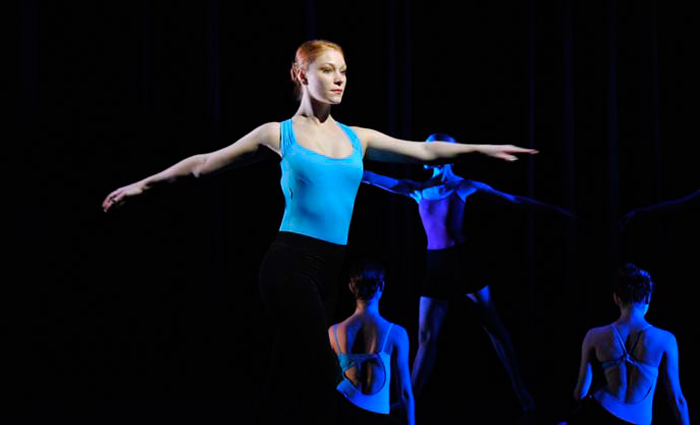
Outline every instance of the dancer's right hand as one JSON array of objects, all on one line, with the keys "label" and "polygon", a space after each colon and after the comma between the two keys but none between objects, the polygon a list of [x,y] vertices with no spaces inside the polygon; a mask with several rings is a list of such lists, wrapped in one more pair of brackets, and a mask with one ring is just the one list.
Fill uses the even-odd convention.
[{"label": "dancer's right hand", "polygon": [[142,194],[144,191],[144,185],[140,181],[117,189],[110,193],[102,203],[103,211],[108,213],[111,209],[119,207],[124,204],[127,199]]}]

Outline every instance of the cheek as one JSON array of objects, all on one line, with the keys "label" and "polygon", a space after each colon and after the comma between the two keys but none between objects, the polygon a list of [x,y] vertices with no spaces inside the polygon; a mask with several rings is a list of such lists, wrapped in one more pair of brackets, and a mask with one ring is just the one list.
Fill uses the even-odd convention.
[{"label": "cheek", "polygon": [[334,85],[333,79],[326,76],[320,76],[315,78],[313,84],[310,84],[311,89],[316,92],[320,94],[326,92],[327,89]]},{"label": "cheek", "polygon": [[319,93],[324,91],[324,82],[320,79],[317,78],[310,82],[309,86],[310,90],[314,93]]},{"label": "cheek", "polygon": [[308,82],[310,87],[323,87],[325,84],[324,78],[322,74],[317,74],[310,78],[309,78]]}]

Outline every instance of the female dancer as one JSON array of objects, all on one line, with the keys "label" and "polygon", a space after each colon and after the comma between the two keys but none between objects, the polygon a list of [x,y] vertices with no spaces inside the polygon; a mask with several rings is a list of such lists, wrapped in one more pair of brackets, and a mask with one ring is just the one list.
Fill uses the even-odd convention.
[{"label": "female dancer", "polygon": [[262,409],[270,423],[333,424],[335,387],[338,376],[337,363],[328,343],[325,300],[333,299],[337,275],[341,265],[355,199],[362,175],[362,158],[381,161],[429,163],[449,162],[475,152],[510,161],[517,159],[514,154],[536,152],[510,145],[475,145],[440,143],[427,144],[396,139],[371,129],[345,126],[331,117],[331,107],[341,102],[346,86],[346,64],[341,46],[327,41],[313,40],[302,44],[297,50],[291,73],[300,101],[298,111],[289,120],[263,124],[227,147],[213,152],[191,156],[156,174],[113,191],[103,201],[103,210],[108,211],[160,185],[188,177],[197,178],[256,160],[255,154],[262,145],[281,156],[281,184],[285,199],[285,209],[278,235],[262,261],[259,278],[261,297],[275,324],[275,346],[266,399],[272,407]]},{"label": "female dancer", "polygon": [[408,358],[409,348],[409,337],[404,327],[389,322],[380,315],[379,302],[384,290],[384,270],[376,264],[369,262],[360,265],[351,273],[349,287],[356,300],[356,308],[354,313],[343,321],[330,327],[328,333],[332,348],[338,357],[343,373],[343,379],[336,388],[349,402],[346,409],[340,409],[343,413],[341,422],[349,424],[386,424],[391,409],[390,402],[390,390],[391,376],[395,373],[401,416],[406,418],[406,423],[411,425],[415,423],[413,398]]},{"label": "female dancer", "polygon": [[[653,288],[653,283],[648,273],[629,263],[620,270],[613,291],[613,298],[620,310],[620,316],[613,324],[589,330],[584,339],[578,380],[574,393],[574,399],[583,401],[569,424],[636,424],[643,425],[652,423],[653,396],[659,374],[665,385],[671,407],[679,424],[689,425],[688,406],[681,390],[678,369],[678,348],[675,336],[671,333],[653,326],[645,320]],[[591,393],[589,391],[593,377],[593,367],[594,359],[601,363],[606,383]]]}]

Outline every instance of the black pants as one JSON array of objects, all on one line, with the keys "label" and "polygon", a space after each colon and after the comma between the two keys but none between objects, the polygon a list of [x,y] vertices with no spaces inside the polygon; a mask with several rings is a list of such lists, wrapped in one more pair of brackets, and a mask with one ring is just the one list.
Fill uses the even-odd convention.
[{"label": "black pants", "polygon": [[272,320],[275,334],[272,362],[259,413],[259,422],[266,424],[334,424],[338,399],[335,388],[342,376],[337,359],[330,346],[327,331],[335,305],[339,273],[343,262],[345,247],[294,233],[280,232],[263,259],[259,277],[260,291],[263,303]]}]

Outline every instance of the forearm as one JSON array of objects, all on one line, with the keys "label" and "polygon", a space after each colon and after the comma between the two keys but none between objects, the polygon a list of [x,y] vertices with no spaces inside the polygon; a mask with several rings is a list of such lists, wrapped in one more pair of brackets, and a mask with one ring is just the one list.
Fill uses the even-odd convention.
[{"label": "forearm", "polygon": [[[582,362],[580,366],[577,382],[573,395],[575,400],[579,401],[585,398],[588,394],[593,378],[593,369],[591,364],[588,359],[589,359],[588,346],[585,345],[582,353]],[[588,333],[586,337],[588,339]]]},{"label": "forearm", "polygon": [[155,187],[168,183],[173,183],[184,178],[195,178],[200,176],[202,174],[198,171],[206,162],[206,154],[197,155],[191,156],[160,172],[144,179],[140,182],[144,190],[149,190]]},{"label": "forearm", "polygon": [[401,402],[402,407],[404,410],[405,416],[407,420],[408,425],[415,425],[415,405],[413,396],[412,391],[408,390],[404,390],[406,391],[402,391]]},{"label": "forearm", "polygon": [[579,377],[579,378],[573,393],[573,396],[576,401],[580,401],[584,399],[588,394],[589,389],[591,381],[590,377],[586,375]]},{"label": "forearm", "polygon": [[690,425],[688,406],[685,397],[681,395],[677,397],[674,397],[671,402],[673,411],[676,418],[676,422],[681,425]]},{"label": "forearm", "polygon": [[489,145],[465,144],[442,142],[433,142],[429,143],[424,143],[423,147],[425,151],[424,161],[428,163],[432,163],[436,164],[453,162],[468,154],[475,153],[486,153],[487,148]]},{"label": "forearm", "polygon": [[526,207],[533,211],[537,212],[541,212],[559,214],[564,215],[568,217],[573,217],[573,214],[567,210],[557,206],[548,204],[528,198],[516,196],[515,199],[518,204]]}]

